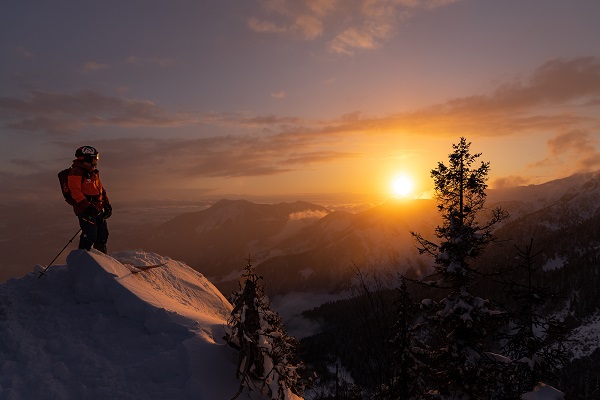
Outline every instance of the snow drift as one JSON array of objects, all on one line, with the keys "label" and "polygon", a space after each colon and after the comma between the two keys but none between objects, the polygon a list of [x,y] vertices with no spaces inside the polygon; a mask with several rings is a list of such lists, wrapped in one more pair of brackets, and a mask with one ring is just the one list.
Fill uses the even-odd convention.
[{"label": "snow drift", "polygon": [[[37,272],[18,279],[12,279],[0,285],[0,398],[13,400],[24,399],[187,399],[210,400],[229,399],[236,393],[239,383],[235,377],[236,353],[221,340],[231,305],[205,277],[184,264],[159,255],[137,251],[114,253],[112,257],[94,251],[74,250],[67,256],[67,265],[52,266],[40,280]],[[162,267],[137,273],[125,263],[138,264],[167,263]]]}]

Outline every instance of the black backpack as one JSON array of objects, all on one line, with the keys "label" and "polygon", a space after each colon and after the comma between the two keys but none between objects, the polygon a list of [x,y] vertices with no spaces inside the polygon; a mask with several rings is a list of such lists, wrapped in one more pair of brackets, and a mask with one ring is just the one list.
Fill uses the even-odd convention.
[{"label": "black backpack", "polygon": [[[60,184],[62,193],[66,202],[70,205],[73,206],[78,203],[71,197],[71,192],[68,185],[68,178],[70,171],[72,167],[63,170],[58,173],[58,177]],[[82,181],[84,179],[82,175]]]}]

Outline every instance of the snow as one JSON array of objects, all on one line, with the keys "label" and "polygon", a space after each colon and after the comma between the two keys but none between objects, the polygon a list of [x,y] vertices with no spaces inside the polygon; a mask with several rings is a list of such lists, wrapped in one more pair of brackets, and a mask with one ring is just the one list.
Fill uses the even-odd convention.
[{"label": "snow", "polygon": [[[67,256],[67,265],[52,266],[40,280],[37,271],[19,279],[12,279],[0,285],[0,399],[14,400],[27,399],[201,399],[230,399],[237,391],[239,383],[235,375],[237,355],[222,339],[227,318],[232,306],[204,276],[183,263],[154,254],[137,251],[114,253],[111,257],[95,251],[75,250]],[[161,267],[134,274],[125,266],[125,262],[136,265],[166,263]],[[239,398],[261,399],[257,393],[244,393]]]},{"label": "snow", "polygon": [[573,359],[585,357],[593,353],[596,349],[600,347],[600,341],[598,338],[600,334],[600,312],[599,312],[581,321],[582,323],[580,326],[574,329],[570,338],[572,341],[570,347]]},{"label": "snow", "polygon": [[549,385],[540,382],[538,386],[535,387],[533,391],[522,395],[521,399],[524,400],[565,400],[565,394]]},{"label": "snow", "polygon": [[542,266],[543,271],[550,271],[560,269],[564,266],[567,261],[568,260],[564,257],[557,256],[555,257],[550,259],[545,263],[543,267]]},{"label": "snow", "polygon": [[[540,383],[534,388],[532,392],[525,393],[521,396],[521,400],[564,400],[565,394],[559,390],[553,387],[542,382],[538,382]],[[489,352],[485,352],[486,357],[491,360],[498,363],[506,364],[510,364],[514,361],[500,354]],[[522,359],[518,362],[526,362],[531,360],[526,359]],[[529,365],[531,368],[532,366],[530,363]]]},{"label": "snow", "polygon": [[499,363],[505,364],[509,364],[513,362],[511,359],[503,355],[491,352],[484,352],[484,355],[490,360]]},{"label": "snow", "polygon": [[430,307],[434,305],[434,301],[431,299],[423,299],[421,303],[422,305],[426,307]]}]

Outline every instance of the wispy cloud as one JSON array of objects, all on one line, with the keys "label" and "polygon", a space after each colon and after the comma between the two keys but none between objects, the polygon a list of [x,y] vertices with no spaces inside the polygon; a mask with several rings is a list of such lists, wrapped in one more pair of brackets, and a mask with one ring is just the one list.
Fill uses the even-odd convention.
[{"label": "wispy cloud", "polygon": [[[326,120],[309,120],[293,116],[257,115],[245,112],[208,112],[186,113],[170,112],[151,101],[106,95],[90,90],[71,93],[32,91],[24,98],[0,97],[0,122],[13,130],[54,135],[74,132],[97,126],[164,128],[164,138],[107,140],[96,143],[111,157],[107,167],[119,172],[124,186],[127,179],[144,180],[149,164],[154,168],[146,183],[150,186],[177,184],[182,187],[204,177],[228,178],[275,175],[308,168],[312,165],[331,163],[351,158],[360,159],[367,156],[358,143],[374,134],[382,136],[406,135],[416,137],[427,136],[432,137],[466,135],[470,137],[526,135],[533,132],[548,137],[547,157],[529,166],[532,171],[541,166],[564,169],[568,173],[600,168],[597,135],[600,124],[592,115],[594,101],[600,98],[600,60],[593,58],[569,59],[557,59],[545,63],[533,72],[528,78],[503,84],[489,93],[454,99],[415,111],[381,116],[366,115],[358,111]],[[197,139],[178,138],[171,135],[173,127],[186,127],[188,132],[197,132]],[[495,182],[496,186],[528,183],[527,177],[509,176]],[[227,128],[229,134],[223,137],[210,132]],[[132,163],[130,154],[135,154],[144,163]]]},{"label": "wispy cloud", "polygon": [[600,59],[593,57],[583,57],[572,59],[564,59],[560,58],[548,61],[534,71],[531,77],[525,82],[517,81],[503,84],[489,96],[476,96],[454,100],[448,103],[448,108],[458,110],[463,109],[473,109],[484,112],[488,110],[504,110],[508,111],[532,106],[561,103],[590,97],[596,100],[600,99]]},{"label": "wispy cloud", "polygon": [[349,28],[336,36],[330,43],[329,50],[335,53],[342,54],[353,55],[356,49],[373,49],[379,46],[380,41],[388,37],[392,31],[390,25],[386,24],[380,25],[375,23],[357,27]]},{"label": "wispy cloud", "polygon": [[[359,133],[430,135],[452,135],[475,132],[479,135],[490,136],[521,134],[532,132],[566,132],[598,125],[598,120],[592,114],[595,105],[600,99],[600,59],[591,57],[572,59],[555,59],[543,64],[526,79],[501,84],[493,92],[458,98],[410,112],[401,112],[380,116],[367,115],[358,111],[327,120],[315,121],[292,116],[268,115],[256,115],[244,112],[223,113],[219,112],[169,112],[158,104],[146,100],[106,95],[90,90],[67,93],[32,90],[26,98],[0,97],[0,121],[6,126],[16,130],[55,133],[69,133],[88,126],[152,127],[209,126],[235,127],[263,135],[282,135],[315,139]],[[284,91],[270,93],[275,99],[287,96]]]},{"label": "wispy cloud", "polygon": [[192,123],[194,118],[182,113],[170,113],[150,101],[109,96],[90,90],[84,90],[74,93],[68,93],[41,91],[31,91],[27,98],[0,97],[0,117],[5,127],[20,131],[39,132],[54,134],[68,134],[83,128],[93,126],[112,126],[137,127],[141,126],[164,127],[173,127]]},{"label": "wispy cloud", "polygon": [[[126,194],[134,181],[136,188],[136,195],[154,197],[158,196],[169,197],[169,188],[180,190],[187,188],[197,188],[197,182],[207,178],[227,179],[275,176],[293,171],[304,170],[312,165],[334,162],[341,159],[348,159],[357,155],[340,151],[314,151],[309,137],[304,141],[298,139],[281,136],[265,138],[249,135],[243,136],[212,137],[199,139],[189,139],[167,138],[163,139],[147,138],[143,140],[129,139],[98,140],[93,143],[104,154],[101,163],[103,174],[112,177],[109,187]],[[75,148],[75,143],[65,142],[58,145],[65,148]]]},{"label": "wispy cloud", "polygon": [[298,31],[302,34],[305,39],[310,40],[314,39],[322,35],[324,29],[322,21],[318,17],[309,15],[299,15],[295,20],[293,25],[293,29]]},{"label": "wispy cloud", "polygon": [[286,92],[282,91],[276,91],[278,92],[273,92],[271,93],[271,97],[278,99],[282,99],[286,97]]},{"label": "wispy cloud", "polygon": [[462,0],[314,0],[310,1],[278,0],[261,0],[260,2],[262,12],[260,16],[254,15],[248,18],[247,23],[248,27],[255,32],[277,34],[293,34],[306,40],[313,40],[324,37],[328,42],[328,50],[333,53],[352,55],[358,50],[366,50],[379,47],[394,34],[399,23],[410,17],[418,10],[429,10],[434,8],[446,6]]},{"label": "wispy cloud", "polygon": [[374,131],[393,134],[401,133],[419,135],[453,135],[474,132],[483,136],[518,135],[534,132],[562,132],[586,126],[598,126],[598,119],[591,115],[594,111],[594,105],[600,98],[600,59],[591,57],[572,59],[555,59],[543,64],[528,79],[502,84],[489,94],[481,94],[458,98],[410,112],[401,112],[384,116],[370,116],[357,112],[348,114],[330,122],[327,128],[328,132],[343,131]]},{"label": "wispy cloud", "polygon": [[271,115],[255,115],[244,112],[226,113],[213,111],[208,113],[201,114],[199,122],[206,125],[213,125],[237,127],[248,128],[258,128],[265,129],[269,132],[275,133],[286,127],[292,126],[296,127],[303,126],[308,122],[298,117],[294,117]]},{"label": "wispy cloud", "polygon": [[493,183],[493,189],[499,189],[506,188],[518,186],[523,186],[531,183],[531,178],[527,177],[515,175],[511,175],[496,179]]},{"label": "wispy cloud", "polygon": [[594,171],[600,169],[600,151],[598,148],[598,140],[589,131],[575,130],[571,130],[557,135],[547,142],[547,157],[540,161],[531,164],[529,167],[533,169],[538,168],[543,168],[548,169],[553,168],[557,169],[564,175],[572,174],[576,172],[583,172]]}]

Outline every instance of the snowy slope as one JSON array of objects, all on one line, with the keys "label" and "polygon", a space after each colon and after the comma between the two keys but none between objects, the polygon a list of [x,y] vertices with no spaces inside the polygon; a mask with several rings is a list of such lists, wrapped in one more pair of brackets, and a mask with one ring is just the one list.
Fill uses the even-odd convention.
[{"label": "snowy slope", "polygon": [[[237,392],[238,382],[235,377],[236,355],[221,339],[232,306],[206,278],[183,263],[153,254],[136,251],[116,253],[112,257],[93,251],[73,250],[67,258],[67,265],[53,266],[40,280],[36,272],[19,279],[12,279],[0,285],[0,399],[184,399],[215,400],[231,398]],[[149,264],[166,262],[165,266],[133,275],[124,263]]]},{"label": "snowy slope", "polygon": [[596,349],[600,347],[600,311],[595,314],[584,319],[581,325],[573,330],[571,337],[572,342],[571,346],[572,356],[573,359],[585,357],[591,355]]},{"label": "snowy slope", "polygon": [[530,213],[557,203],[562,199],[579,190],[590,191],[589,183],[600,179],[600,170],[595,172],[579,173],[560,179],[551,181],[538,185],[519,186],[499,189],[491,189],[487,191],[488,195],[488,202],[493,203],[518,202],[526,205],[526,212]]}]

